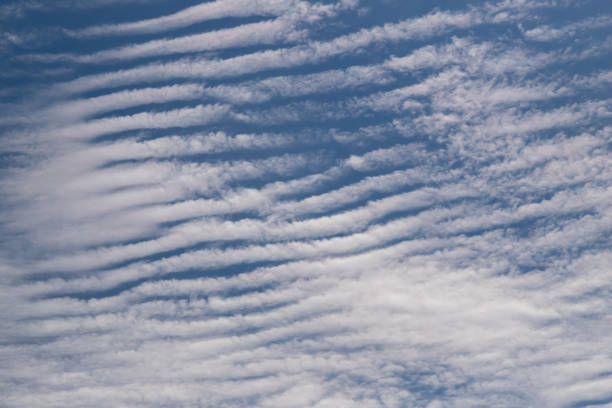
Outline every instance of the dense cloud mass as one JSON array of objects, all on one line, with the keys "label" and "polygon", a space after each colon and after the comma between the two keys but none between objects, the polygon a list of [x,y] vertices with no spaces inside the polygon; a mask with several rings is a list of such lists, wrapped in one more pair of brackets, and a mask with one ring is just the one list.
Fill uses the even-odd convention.
[{"label": "dense cloud mass", "polygon": [[612,407],[612,2],[593,0],[386,1],[344,0],[216,0],[199,3],[185,0],[10,1],[0,7],[0,406],[8,408],[197,407],[393,407],[452,408],[475,407]]}]

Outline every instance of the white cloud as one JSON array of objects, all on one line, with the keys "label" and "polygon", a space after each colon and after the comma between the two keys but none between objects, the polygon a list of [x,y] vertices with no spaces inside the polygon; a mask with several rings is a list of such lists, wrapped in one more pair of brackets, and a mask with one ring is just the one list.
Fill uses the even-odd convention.
[{"label": "white cloud", "polygon": [[602,16],[590,18],[579,22],[573,23],[557,28],[552,27],[548,25],[542,25],[526,30],[522,28],[524,36],[528,39],[534,41],[548,42],[558,40],[564,37],[573,37],[584,31],[596,29],[612,25],[612,17],[603,14]]},{"label": "white cloud", "polygon": [[[450,11],[437,10],[419,17],[355,13],[356,3],[262,2],[212,1],[158,18],[114,25],[96,25],[74,33],[85,46],[91,37],[148,33],[151,41],[137,44],[116,37],[116,48],[70,55],[116,64],[95,66],[96,73],[34,92],[25,88],[19,101],[2,92],[7,114],[1,127],[0,231],[0,391],[7,407],[197,406],[202,407],[435,407],[581,406],[610,400],[610,239],[612,229],[609,74],[598,57],[610,54],[609,40],[589,35],[607,24],[602,16],[575,21],[572,3],[503,1]],[[187,37],[159,39],[156,34],[231,15],[273,18],[251,25],[228,19],[228,28]],[[236,46],[227,59],[176,58],[175,53],[209,50]],[[303,44],[274,50],[280,33],[308,27]],[[547,37],[561,44],[554,52],[535,41]],[[570,21],[565,27],[553,19],[562,6]],[[262,50],[245,54],[240,45],[258,43]],[[589,32],[586,40],[568,45],[568,37]],[[148,66],[131,61],[144,56],[154,58]],[[251,31],[272,25],[276,31]],[[206,84],[178,79],[207,79]],[[53,62],[40,60],[41,71]]]},{"label": "white cloud", "polygon": [[106,87],[111,83],[115,85],[174,78],[217,78],[238,75],[276,68],[285,68],[322,61],[334,56],[343,55],[381,41],[396,41],[434,36],[456,28],[464,28],[482,23],[482,17],[478,13],[462,12],[456,13],[437,12],[418,18],[406,20],[396,24],[390,24],[361,30],[355,33],[341,36],[327,42],[315,41],[289,48],[262,51],[221,60],[184,59],[164,64],[152,64],[120,71],[87,76],[62,84],[61,89],[65,91],[76,92]]},{"label": "white cloud", "polygon": [[255,3],[245,0],[219,0],[203,3],[184,9],[172,14],[156,18],[128,23],[94,26],[73,33],[78,36],[98,36],[155,33],[183,27],[200,22],[228,17],[245,17],[255,15],[265,16],[270,15],[279,15],[289,12],[297,7],[306,6],[305,2],[270,0],[259,1]]}]

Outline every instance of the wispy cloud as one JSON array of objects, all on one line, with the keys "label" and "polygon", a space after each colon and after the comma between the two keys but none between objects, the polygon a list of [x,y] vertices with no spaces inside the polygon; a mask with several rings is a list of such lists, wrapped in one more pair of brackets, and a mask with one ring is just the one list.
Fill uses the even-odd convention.
[{"label": "wispy cloud", "polygon": [[604,16],[592,17],[583,21],[567,24],[558,28],[555,28],[548,25],[543,25],[528,29],[521,28],[525,37],[529,40],[547,42],[561,39],[565,37],[573,37],[582,33],[599,28],[605,28],[612,25],[612,17],[608,15],[602,15]]},{"label": "wispy cloud", "polygon": [[94,26],[75,32],[74,35],[81,36],[101,36],[134,34],[157,33],[188,26],[195,23],[211,20],[230,17],[265,16],[276,16],[293,11],[300,8],[308,7],[308,2],[290,1],[266,0],[255,3],[244,0],[233,1],[225,0],[217,0],[196,5],[165,16],[127,23]]}]

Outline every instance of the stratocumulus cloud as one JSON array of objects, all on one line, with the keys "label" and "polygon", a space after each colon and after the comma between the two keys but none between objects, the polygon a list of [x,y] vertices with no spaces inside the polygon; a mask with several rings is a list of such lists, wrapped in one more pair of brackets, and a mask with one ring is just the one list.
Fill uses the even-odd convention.
[{"label": "stratocumulus cloud", "polygon": [[612,73],[612,6],[596,1],[505,0],[449,2],[258,0],[219,0],[200,2],[152,0],[30,1],[0,5],[2,71],[0,103],[0,407],[424,407],[608,407],[612,405],[612,273]]}]

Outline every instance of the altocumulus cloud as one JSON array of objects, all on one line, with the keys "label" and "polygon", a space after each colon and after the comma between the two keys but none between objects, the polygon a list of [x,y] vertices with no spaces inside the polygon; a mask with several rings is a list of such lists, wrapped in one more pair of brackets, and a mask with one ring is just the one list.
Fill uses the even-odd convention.
[{"label": "altocumulus cloud", "polygon": [[202,2],[150,0],[8,1],[0,7],[0,209],[0,407],[457,407],[612,407],[612,29],[612,7],[606,1],[505,0],[445,2],[340,0],[218,0]]}]

